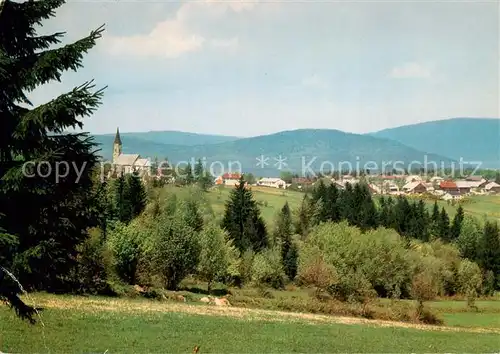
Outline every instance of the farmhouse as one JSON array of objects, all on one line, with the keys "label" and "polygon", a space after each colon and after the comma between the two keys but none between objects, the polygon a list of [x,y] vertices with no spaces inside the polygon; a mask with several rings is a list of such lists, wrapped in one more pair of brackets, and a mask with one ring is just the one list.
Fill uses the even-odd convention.
[{"label": "farmhouse", "polygon": [[151,171],[151,163],[149,159],[141,158],[140,154],[122,154],[122,143],[118,127],[113,144],[113,154],[112,167],[111,174],[117,175],[128,174],[136,172],[143,176],[147,173],[149,174]]},{"label": "farmhouse", "polygon": [[484,187],[485,191],[492,193],[500,193],[500,185],[495,182],[490,182]]},{"label": "farmhouse", "polygon": [[371,193],[374,194],[382,194],[381,188],[376,185],[372,183],[373,184],[369,184],[368,187]]},{"label": "farmhouse", "polygon": [[433,184],[438,184],[444,181],[444,178],[439,176],[434,176],[429,179],[429,182]]},{"label": "farmhouse", "polygon": [[453,196],[454,195],[458,195],[460,194],[460,190],[458,188],[456,183],[452,181],[444,181],[439,184],[439,188],[446,193],[447,193]]},{"label": "farmhouse", "polygon": [[405,193],[420,194],[427,192],[427,187],[420,181],[413,181],[415,182],[410,182],[403,186],[403,188],[402,188]]},{"label": "farmhouse", "polygon": [[258,185],[276,188],[286,188],[286,182],[279,178],[261,178],[257,183]]},{"label": "farmhouse", "polygon": [[241,176],[239,173],[226,173],[216,178],[215,183],[217,185],[230,185],[234,186],[234,185],[238,184],[239,180]]},{"label": "farmhouse", "polygon": [[406,177],[405,181],[407,182],[405,183],[417,182],[421,182],[422,180],[422,178],[420,176],[416,175],[411,175],[407,177]]}]

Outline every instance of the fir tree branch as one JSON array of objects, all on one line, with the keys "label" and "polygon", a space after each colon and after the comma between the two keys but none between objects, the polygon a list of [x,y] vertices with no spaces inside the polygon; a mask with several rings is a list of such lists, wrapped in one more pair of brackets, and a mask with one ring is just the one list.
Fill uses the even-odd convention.
[{"label": "fir tree branch", "polygon": [[103,92],[106,87],[94,92],[89,91],[94,88],[91,81],[75,88],[71,92],[64,94],[49,102],[29,111],[23,115],[13,135],[15,139],[22,139],[46,136],[48,131],[58,134],[63,133],[68,127],[77,128],[75,127],[83,128],[83,123],[76,118],[81,117],[90,116],[95,110],[101,102]]},{"label": "fir tree branch", "polygon": [[88,36],[71,44],[56,49],[48,50],[19,58],[10,58],[10,62],[7,60],[3,60],[3,70],[12,73],[10,77],[0,76],[0,87],[4,87],[4,90],[10,94],[10,100],[14,99],[24,103],[30,104],[23,90],[32,91],[37,87],[53,80],[60,81],[63,72],[69,70],[77,71],[82,65],[82,58],[91,48],[95,46],[97,39],[101,38],[104,29],[104,25],[102,25]]}]

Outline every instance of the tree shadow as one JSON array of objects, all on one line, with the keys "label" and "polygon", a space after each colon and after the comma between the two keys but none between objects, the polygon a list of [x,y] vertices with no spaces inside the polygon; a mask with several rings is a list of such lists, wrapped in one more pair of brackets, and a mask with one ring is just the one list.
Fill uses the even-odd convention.
[{"label": "tree shadow", "polygon": [[230,292],[226,289],[212,289],[209,294],[208,289],[204,289],[197,287],[191,287],[187,286],[180,289],[183,291],[191,292],[192,293],[208,295],[221,296],[228,295]]}]

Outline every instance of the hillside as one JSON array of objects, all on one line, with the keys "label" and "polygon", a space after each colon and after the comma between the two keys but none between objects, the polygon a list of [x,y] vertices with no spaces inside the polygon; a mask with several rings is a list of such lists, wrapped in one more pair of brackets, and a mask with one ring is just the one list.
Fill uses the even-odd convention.
[{"label": "hillside", "polygon": [[[201,134],[177,131],[150,131],[148,132],[120,132],[121,137],[126,139],[129,143],[128,145],[131,146],[147,142],[148,143],[170,144],[177,145],[189,145],[187,146],[220,143],[239,139],[238,137],[219,135]],[[111,134],[104,134],[95,136],[103,145],[108,146],[114,141],[115,133]]]},{"label": "hillside", "polygon": [[[122,135],[124,153],[138,153],[144,156],[152,157],[157,156],[161,158],[168,157],[170,161],[175,163],[192,159],[205,158],[209,164],[217,161],[222,164],[227,173],[232,160],[233,171],[238,170],[237,161],[241,164],[243,171],[251,172],[259,176],[278,176],[282,170],[289,170],[301,174],[309,172],[306,166],[310,166],[313,171],[321,170],[330,172],[332,164],[334,170],[347,169],[350,162],[353,170],[358,168],[362,170],[365,163],[372,162],[366,167],[372,170],[380,169],[384,163],[388,166],[397,161],[397,168],[401,168],[413,161],[424,161],[424,153],[397,142],[365,135],[346,133],[336,130],[314,129],[302,129],[300,130],[288,131],[267,135],[211,144],[200,144],[191,146],[170,144],[161,144]],[[105,143],[103,147],[103,153],[106,158],[110,158],[111,154],[112,139],[97,136],[95,140]],[[439,164],[443,161],[447,166],[452,159],[430,153],[427,157],[428,161],[435,161]],[[286,165],[280,170],[276,164],[280,154],[285,160]],[[262,155],[268,158],[266,166],[257,166],[258,159]]]},{"label": "hillside", "polygon": [[388,129],[370,134],[371,136],[389,139],[399,142],[405,145],[421,151],[436,153],[458,160],[462,157],[466,161],[482,161],[482,167],[489,168],[500,168],[500,119],[476,118],[454,118],[452,119],[428,122]]}]

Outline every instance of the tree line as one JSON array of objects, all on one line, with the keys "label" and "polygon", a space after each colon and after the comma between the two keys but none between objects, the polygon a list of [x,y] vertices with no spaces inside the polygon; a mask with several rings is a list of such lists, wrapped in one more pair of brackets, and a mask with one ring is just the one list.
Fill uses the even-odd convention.
[{"label": "tree line", "polygon": [[381,227],[395,230],[402,236],[408,239],[414,239],[426,242],[438,239],[446,243],[456,244],[464,257],[479,264],[488,278],[495,278],[495,288],[500,288],[500,234],[498,224],[493,221],[485,220],[482,226],[472,217],[466,217],[462,205],[458,206],[454,217],[450,218],[444,207],[440,209],[436,200],[430,213],[423,200],[411,201],[402,195],[395,198],[380,196],[378,201],[374,200],[367,184],[362,182],[353,185],[346,183],[345,189],[340,189],[333,183],[326,185],[323,180],[319,180],[310,195],[306,194],[297,213],[296,226],[297,232],[305,238],[312,227],[324,222],[337,222],[346,221],[349,225],[357,227],[363,231],[371,230]]}]

